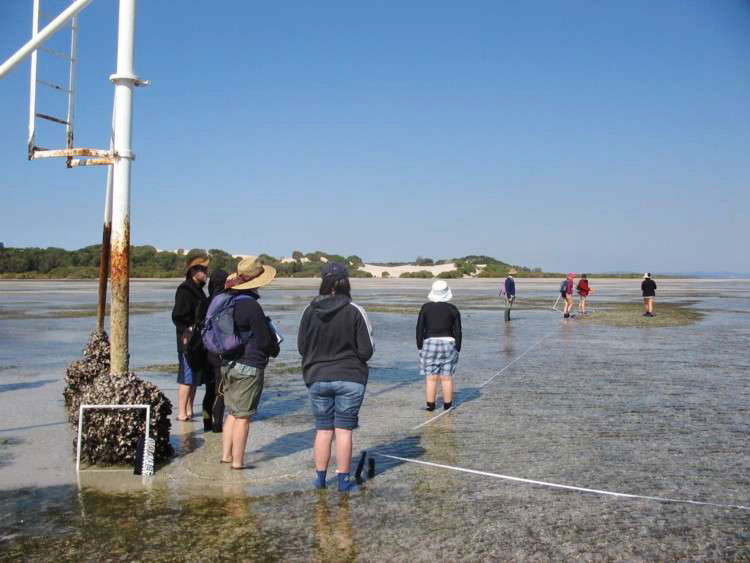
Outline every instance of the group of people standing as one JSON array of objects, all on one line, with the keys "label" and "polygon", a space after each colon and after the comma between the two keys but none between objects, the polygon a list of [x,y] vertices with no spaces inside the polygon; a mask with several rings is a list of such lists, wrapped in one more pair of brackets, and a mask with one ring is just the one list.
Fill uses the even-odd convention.
[{"label": "group of people standing", "polygon": [[[257,411],[264,385],[264,373],[270,358],[278,356],[282,338],[260,304],[260,290],[275,278],[276,270],[256,257],[243,258],[231,274],[218,269],[208,273],[208,256],[195,256],[187,262],[185,279],[177,289],[172,317],[176,328],[178,360],[178,421],[193,420],[193,405],[196,386],[206,385],[202,414],[205,431],[223,432],[221,462],[236,470],[247,469],[244,459],[251,418]],[[318,294],[303,311],[296,344],[301,358],[303,379],[308,391],[316,431],[313,446],[315,471],[314,488],[326,488],[328,468],[334,443],[336,450],[336,484],[339,491],[346,492],[356,487],[351,477],[352,431],[356,428],[369,376],[368,362],[375,351],[372,326],[364,309],[352,301],[348,271],[344,265],[332,262],[323,265]],[[453,408],[453,379],[462,345],[461,314],[451,302],[453,293],[445,280],[435,280],[415,324],[420,373],[425,379],[426,411],[436,410],[439,383],[441,387],[444,411]],[[213,353],[202,345],[203,332],[216,314],[214,304],[231,313],[229,331],[238,336],[239,346],[223,354]],[[569,318],[574,287],[579,296],[579,310],[585,314],[587,296],[592,292],[585,274],[574,286],[575,275],[570,273],[559,290],[565,302],[564,316]],[[515,300],[515,271],[511,270],[500,291],[506,302],[505,320],[510,322],[510,311]],[[653,300],[656,285],[647,273],[642,284],[646,316],[653,316]],[[208,296],[203,290],[208,284]]]},{"label": "group of people standing", "polygon": [[[176,329],[179,366],[178,377],[178,421],[190,421],[193,417],[193,404],[196,387],[205,383],[206,392],[203,402],[204,431],[223,432],[221,461],[238,470],[247,469],[244,459],[251,418],[257,411],[264,385],[264,373],[270,358],[278,356],[281,338],[260,304],[260,290],[275,278],[276,270],[252,256],[241,260],[232,274],[218,270],[211,273],[208,297],[203,290],[208,278],[208,256],[197,256],[188,261],[185,279],[177,289],[172,317]],[[342,264],[329,263],[322,269],[319,293],[305,310],[300,324],[297,344],[302,360],[303,380],[308,388],[316,430],[314,444],[315,488],[325,488],[332,447],[336,443],[337,485],[339,491],[346,492],[354,487],[350,474],[352,447],[352,432],[358,425],[358,415],[363,400],[369,372],[367,363],[374,351],[372,328],[364,309],[352,302],[348,272]],[[202,332],[211,320],[212,301],[221,297],[221,306],[225,311],[232,307],[232,329],[240,338],[240,345],[230,353],[217,356],[200,345]]]},{"label": "group of people standing", "polygon": [[[575,273],[569,273],[566,278],[561,284],[560,289],[560,297],[564,302],[563,315],[565,319],[570,318],[573,307],[573,296],[574,290],[578,293],[579,299],[578,311],[581,316],[587,313],[586,306],[587,298],[594,290],[590,287],[587,275],[583,274],[577,284],[575,282]],[[644,307],[644,317],[654,317],[653,311],[655,295],[657,286],[650,272],[644,274],[641,285]]]},{"label": "group of people standing", "polygon": [[[241,260],[234,274],[215,269],[208,278],[208,256],[197,256],[188,261],[184,280],[177,289],[172,317],[176,328],[179,365],[177,421],[193,420],[193,405],[196,386],[206,385],[202,416],[205,431],[223,432],[221,461],[234,469],[246,469],[244,458],[251,418],[257,411],[264,385],[264,372],[270,358],[278,355],[281,338],[261,307],[259,289],[274,280],[277,271],[253,256]],[[319,293],[303,311],[296,345],[302,360],[303,379],[308,391],[316,432],[313,445],[315,471],[314,488],[326,488],[328,468],[334,443],[336,450],[336,486],[340,492],[348,492],[356,486],[351,476],[352,431],[356,428],[369,374],[368,362],[374,351],[373,330],[365,310],[352,301],[348,271],[344,265],[332,261],[322,267]],[[443,409],[451,409],[453,393],[453,378],[461,346],[461,318],[458,309],[450,303],[453,294],[444,279],[434,283],[417,319],[416,342],[419,353],[420,372],[425,378],[426,411],[435,410],[438,382],[442,385]],[[230,354],[216,355],[200,346],[201,334],[212,320],[213,303],[217,298],[233,307],[232,317],[233,331],[242,337],[240,347]],[[207,284],[209,293],[203,293]]]}]

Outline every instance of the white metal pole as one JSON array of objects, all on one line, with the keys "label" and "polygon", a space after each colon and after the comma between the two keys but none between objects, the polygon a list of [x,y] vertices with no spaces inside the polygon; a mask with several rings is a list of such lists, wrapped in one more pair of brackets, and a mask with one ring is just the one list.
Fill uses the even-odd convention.
[{"label": "white metal pole", "polygon": [[[73,138],[74,133],[73,128],[75,105],[75,88],[76,76],[77,54],[77,48],[78,16],[71,17],[71,40],[69,68],[68,105],[67,111],[66,140],[66,149],[74,149]],[[67,166],[71,167],[72,157],[67,157]]]},{"label": "white metal pole", "polygon": [[[34,50],[31,54],[30,69],[30,84],[29,107],[28,149],[28,158],[31,159],[33,154],[35,131],[36,95],[37,79],[37,65],[38,51]],[[33,6],[32,27],[32,37],[36,36],[38,32],[40,9],[39,0],[34,0]]]},{"label": "white metal pole", "polygon": [[130,193],[131,167],[134,156],[132,149],[132,122],[133,90],[138,79],[134,71],[134,47],[136,0],[119,0],[117,70],[110,78],[115,85],[113,191],[112,197],[111,274],[112,299],[111,306],[111,374],[121,374],[127,372],[129,363],[128,338],[130,216]]},{"label": "white metal pole", "polygon": [[28,55],[35,50],[57,31],[72,17],[84,9],[92,0],[75,0],[61,13],[10,57],[0,66],[0,78],[4,77],[8,72]]}]

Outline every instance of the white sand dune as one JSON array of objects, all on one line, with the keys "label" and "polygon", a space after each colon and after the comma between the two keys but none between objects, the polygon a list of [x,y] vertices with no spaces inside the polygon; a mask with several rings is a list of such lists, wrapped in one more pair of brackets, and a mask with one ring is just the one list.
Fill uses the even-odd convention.
[{"label": "white sand dune", "polygon": [[365,271],[378,278],[383,278],[383,273],[387,272],[390,277],[397,278],[404,273],[410,273],[422,271],[429,271],[435,276],[441,273],[457,269],[455,263],[444,264],[429,266],[422,266],[414,264],[410,264],[399,266],[382,266],[366,264],[359,269]]}]

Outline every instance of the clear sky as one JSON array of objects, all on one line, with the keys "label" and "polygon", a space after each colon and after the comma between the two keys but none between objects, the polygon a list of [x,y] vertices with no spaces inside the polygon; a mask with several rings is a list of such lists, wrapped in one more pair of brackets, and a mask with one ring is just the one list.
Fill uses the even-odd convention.
[{"label": "clear sky", "polygon": [[[750,2],[737,0],[487,1],[164,2],[139,1],[135,69],[153,85],[135,92],[132,242],[165,248],[216,247],[239,253],[290,254],[293,249],[356,253],[370,261],[486,254],[514,263],[557,271],[750,271]],[[62,161],[29,163],[25,158],[28,62],[0,82],[0,240],[8,246],[82,247],[99,241],[106,174],[103,168],[66,170]],[[78,146],[107,148],[113,88],[106,78],[115,70],[116,0],[95,0],[81,16],[76,136]],[[0,0],[0,58],[4,60],[30,36],[31,0]],[[44,128],[37,141],[43,146],[63,147],[63,128]],[[54,78],[64,69],[61,62],[45,56],[39,78]],[[38,110],[63,116],[61,101],[45,93]],[[55,13],[67,2],[42,0]]]}]

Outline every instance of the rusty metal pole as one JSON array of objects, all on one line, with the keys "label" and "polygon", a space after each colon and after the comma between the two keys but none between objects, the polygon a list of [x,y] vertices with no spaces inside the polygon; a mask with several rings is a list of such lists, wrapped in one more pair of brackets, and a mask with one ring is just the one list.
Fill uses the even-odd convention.
[{"label": "rusty metal pole", "polygon": [[107,285],[109,276],[110,263],[112,212],[113,166],[108,166],[103,226],[102,241],[99,270],[98,300],[97,309],[97,332],[104,333],[104,320],[106,308]]},{"label": "rusty metal pole", "polygon": [[112,287],[110,339],[111,343],[111,375],[122,374],[128,372],[129,364],[128,330],[129,326],[129,260],[130,238],[130,192],[131,166],[134,156],[131,146],[132,126],[133,89],[139,81],[134,71],[134,40],[136,0],[119,0],[118,30],[117,71],[109,78],[115,85],[114,131],[113,198],[113,208],[111,242],[111,283]]}]

